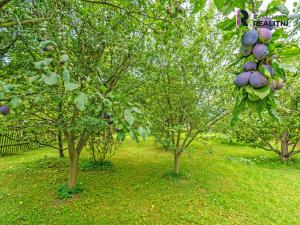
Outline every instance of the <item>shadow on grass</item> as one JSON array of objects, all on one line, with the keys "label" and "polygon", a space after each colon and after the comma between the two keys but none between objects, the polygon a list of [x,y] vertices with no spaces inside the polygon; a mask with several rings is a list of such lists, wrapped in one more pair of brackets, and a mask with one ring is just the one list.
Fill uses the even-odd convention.
[{"label": "shadow on grass", "polygon": [[102,161],[96,161],[96,162],[92,160],[86,159],[84,159],[80,161],[80,169],[84,171],[102,170],[112,170],[114,167],[112,162],[108,160]]},{"label": "shadow on grass", "polygon": [[0,153],[0,158],[9,157],[10,156],[14,156],[19,155],[17,153],[7,152],[3,153]]},{"label": "shadow on grass", "polygon": [[69,165],[68,158],[64,158],[60,159],[55,157],[45,157],[34,161],[25,163],[23,166],[25,167],[25,171],[27,172],[29,171],[33,172],[34,171],[38,171],[42,169],[48,169],[50,168],[60,170],[68,168]]},{"label": "shadow on grass", "polygon": [[300,159],[298,158],[293,158],[291,159],[287,162],[282,161],[279,157],[273,156],[275,157],[270,157],[258,156],[254,157],[232,156],[228,156],[228,160],[233,162],[236,163],[241,163],[247,165],[255,165],[267,168],[276,169],[283,169],[283,168],[287,169],[291,169],[300,170]]},{"label": "shadow on grass", "polygon": [[165,173],[162,177],[162,178],[171,180],[175,179],[173,180],[187,179],[189,178],[188,175],[182,172],[181,172],[177,174],[172,171]]}]

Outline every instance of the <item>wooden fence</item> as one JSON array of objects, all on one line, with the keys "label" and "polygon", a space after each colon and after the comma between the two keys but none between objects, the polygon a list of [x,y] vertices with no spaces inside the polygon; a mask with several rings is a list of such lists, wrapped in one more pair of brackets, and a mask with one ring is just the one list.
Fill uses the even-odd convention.
[{"label": "wooden fence", "polygon": [[18,151],[21,151],[33,149],[35,146],[35,144],[27,140],[24,130],[19,128],[14,128],[4,131],[0,132],[0,153],[14,153]]}]

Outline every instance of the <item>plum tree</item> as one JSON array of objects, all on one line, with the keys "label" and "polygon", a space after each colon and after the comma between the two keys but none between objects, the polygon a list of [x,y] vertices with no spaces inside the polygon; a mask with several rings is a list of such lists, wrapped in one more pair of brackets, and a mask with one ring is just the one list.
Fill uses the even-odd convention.
[{"label": "plum tree", "polygon": [[5,116],[9,114],[10,113],[10,109],[9,106],[5,105],[4,105],[0,107],[0,113]]},{"label": "plum tree", "polygon": [[[289,88],[286,88],[279,92],[277,101],[279,102],[277,112],[280,121],[264,112],[259,116],[249,111],[241,117],[240,122],[235,128],[231,128],[228,132],[232,138],[238,142],[250,144],[248,145],[272,152],[278,155],[282,161],[288,161],[296,154],[300,154],[300,124],[299,120],[300,116],[300,110],[299,106],[300,96],[300,83],[296,81],[300,78],[296,76],[297,72],[293,73],[290,73],[290,79],[288,80]],[[270,84],[274,85],[275,81],[271,80]],[[289,96],[288,101],[287,96]]]},{"label": "plum tree", "polygon": [[245,46],[252,46],[257,42],[258,38],[258,32],[255,30],[251,30],[247,32],[246,32],[243,37],[242,40],[242,44]]},{"label": "plum tree", "polygon": [[251,71],[255,71],[257,68],[257,63],[252,61],[245,63],[243,67],[244,71],[246,72]]},{"label": "plum tree", "polygon": [[258,38],[261,43],[267,43],[271,40],[272,36],[272,34],[270,30],[266,28],[259,28],[258,31]]},{"label": "plum tree", "polygon": [[268,48],[265,44],[257,43],[253,48],[252,54],[256,57],[255,58],[260,60],[261,59],[267,55],[268,53]]},{"label": "plum tree", "polygon": [[251,74],[250,79],[249,81],[251,86],[255,88],[260,88],[266,85],[268,81],[266,77],[261,74],[260,72],[256,71]]},{"label": "plum tree", "polygon": [[234,83],[239,87],[241,87],[247,85],[249,81],[251,74],[251,72],[243,72],[237,76],[236,77]]}]

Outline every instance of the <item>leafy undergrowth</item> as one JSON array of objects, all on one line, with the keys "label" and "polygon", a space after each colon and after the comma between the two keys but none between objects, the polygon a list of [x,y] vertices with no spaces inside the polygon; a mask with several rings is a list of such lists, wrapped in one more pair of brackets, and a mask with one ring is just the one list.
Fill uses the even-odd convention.
[{"label": "leafy undergrowth", "polygon": [[113,169],[113,165],[111,161],[105,160],[107,161],[100,161],[86,160],[82,160],[81,164],[80,166],[81,170],[85,171],[96,170],[109,170]]},{"label": "leafy undergrowth", "polygon": [[[150,141],[139,144],[126,141],[111,162],[111,167],[107,163],[104,167],[89,165],[89,155],[83,151],[81,162],[80,183],[85,190],[79,194],[67,192],[66,185],[61,185],[58,192],[58,186],[66,182],[68,173],[68,159],[57,159],[56,151],[45,149],[37,150],[16,155],[10,155],[0,158],[0,225],[21,224],[73,225],[80,224],[160,224],[164,225],[199,224],[300,224],[300,196],[298,192],[300,186],[299,159],[297,158],[288,164],[284,164],[279,161],[277,156],[265,151],[237,145],[227,145],[215,143],[205,145],[199,144],[193,145],[191,151],[183,155],[180,165],[181,172],[179,176],[175,176],[172,172],[172,155],[167,153]],[[62,195],[60,199],[56,197],[58,193]]]},{"label": "leafy undergrowth", "polygon": [[66,183],[64,183],[58,186],[57,194],[57,197],[60,199],[66,199],[74,197],[74,195],[78,194],[84,191],[84,189],[80,183],[75,186],[74,188],[70,189],[68,188],[68,184]]}]

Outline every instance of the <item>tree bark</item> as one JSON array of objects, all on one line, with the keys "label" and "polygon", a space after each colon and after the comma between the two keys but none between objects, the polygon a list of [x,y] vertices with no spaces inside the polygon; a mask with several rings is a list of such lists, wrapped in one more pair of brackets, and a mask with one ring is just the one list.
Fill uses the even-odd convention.
[{"label": "tree bark", "polygon": [[289,146],[289,137],[288,137],[289,135],[287,131],[286,131],[281,139],[281,151],[280,156],[283,161],[288,161],[290,159]]},{"label": "tree bark", "polygon": [[59,154],[59,158],[63,158],[64,156],[63,148],[62,135],[61,131],[58,131],[58,135],[57,136],[58,140],[58,144],[59,150],[58,149]]},{"label": "tree bark", "polygon": [[174,153],[174,174],[178,175],[179,173],[179,163],[180,153],[176,151]]},{"label": "tree bark", "polygon": [[78,179],[79,165],[79,152],[78,152],[74,149],[69,149],[70,166],[69,176],[68,187],[70,189],[74,188],[77,184]]},{"label": "tree bark", "polygon": [[288,161],[290,158],[290,156],[288,148],[289,146],[287,141],[286,140],[282,140],[281,143],[281,152],[280,156],[283,161]]}]

